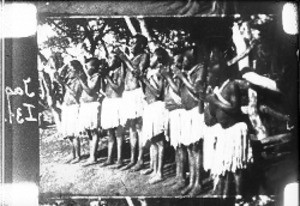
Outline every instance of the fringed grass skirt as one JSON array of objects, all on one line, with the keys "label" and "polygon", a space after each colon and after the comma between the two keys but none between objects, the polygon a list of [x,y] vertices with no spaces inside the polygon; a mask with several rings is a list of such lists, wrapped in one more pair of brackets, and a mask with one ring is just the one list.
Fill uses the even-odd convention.
[{"label": "fringed grass skirt", "polygon": [[72,105],[62,105],[61,121],[61,125],[60,132],[63,138],[70,136],[76,136],[79,134],[78,125],[79,106],[78,104],[74,104]]},{"label": "fringed grass skirt", "polygon": [[122,114],[124,120],[121,120],[125,122],[130,119],[135,119],[141,117],[143,114],[144,104],[145,106],[144,94],[142,90],[142,88],[140,88],[130,91],[124,91],[122,98],[123,99]]},{"label": "fringed grass skirt", "polygon": [[165,109],[165,103],[162,101],[158,101],[145,106],[143,116],[143,120],[142,135],[143,143],[146,144],[147,140],[151,140],[151,138],[162,133],[164,133],[167,127],[167,124],[168,110]]},{"label": "fringed grass skirt", "polygon": [[195,143],[201,139],[204,135],[205,126],[204,119],[204,114],[200,114],[197,106],[194,108],[190,110],[185,110],[187,111],[183,112],[183,117],[182,122],[183,122],[181,130],[182,130],[182,137],[180,141],[183,145],[188,146],[191,144]]},{"label": "fringed grass skirt", "polygon": [[78,120],[78,124],[77,124],[79,132],[81,132],[83,133],[90,129],[90,131],[97,130],[100,126],[100,106],[101,106],[100,102],[90,102],[86,103],[81,103],[79,111]]},{"label": "fringed grass skirt", "polygon": [[185,110],[186,109],[174,109],[176,110],[169,111],[168,122],[169,128],[168,132],[169,131],[168,135],[170,139],[170,145],[174,147],[176,149],[177,146],[181,143],[183,138],[183,134],[182,130],[184,122],[183,121],[183,117]]},{"label": "fringed grass skirt", "polygon": [[105,98],[102,103],[101,120],[101,125],[102,129],[108,129],[115,128],[119,126],[124,126],[125,122],[125,118],[123,118],[123,113],[122,115],[123,109],[122,111],[123,103],[122,98]]},{"label": "fringed grass skirt", "polygon": [[215,158],[214,165],[211,170],[212,174],[217,175],[225,175],[226,171],[235,173],[237,169],[245,169],[252,160],[252,149],[250,145],[250,141],[247,136],[248,129],[246,123],[242,122],[236,124],[229,128],[223,130],[218,137],[216,148]]}]

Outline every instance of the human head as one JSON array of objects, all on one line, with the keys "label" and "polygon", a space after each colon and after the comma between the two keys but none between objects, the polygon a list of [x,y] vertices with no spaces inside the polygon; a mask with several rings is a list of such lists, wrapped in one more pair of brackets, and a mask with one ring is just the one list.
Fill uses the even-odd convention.
[{"label": "human head", "polygon": [[190,48],[188,48],[184,51],[182,61],[182,70],[188,71],[189,70],[192,68],[194,61],[194,50]]},{"label": "human head", "polygon": [[108,70],[108,61],[107,63],[106,59],[100,59],[99,62],[98,72],[104,74],[102,73],[106,73]]},{"label": "human head", "polygon": [[116,55],[114,54],[110,56],[108,60],[108,64],[109,68],[113,70],[120,67],[121,65],[121,59]]},{"label": "human head", "polygon": [[68,72],[67,76],[70,78],[74,78],[76,74],[80,74],[79,73],[83,72],[83,67],[81,63],[77,60],[73,60],[69,62]]},{"label": "human head", "polygon": [[150,62],[150,66],[151,68],[155,67],[158,63],[165,65],[167,65],[169,62],[169,56],[168,52],[164,49],[160,47],[156,49],[155,50],[151,58]]},{"label": "human head", "polygon": [[89,75],[93,75],[94,73],[98,72],[99,68],[99,65],[100,63],[98,59],[93,57],[94,58],[90,58],[86,60],[86,66],[85,64],[87,71],[87,72]]},{"label": "human head", "polygon": [[210,53],[209,60],[208,68],[207,79],[208,84],[215,86],[218,84],[219,79],[223,77],[226,78],[225,76],[228,76],[225,71],[226,66],[225,64],[226,62],[220,49],[216,47],[212,48]]},{"label": "human head", "polygon": [[147,38],[144,36],[140,34],[136,34],[136,35],[132,37],[131,47],[131,51],[133,55],[136,55],[143,51],[147,46],[148,42]]}]

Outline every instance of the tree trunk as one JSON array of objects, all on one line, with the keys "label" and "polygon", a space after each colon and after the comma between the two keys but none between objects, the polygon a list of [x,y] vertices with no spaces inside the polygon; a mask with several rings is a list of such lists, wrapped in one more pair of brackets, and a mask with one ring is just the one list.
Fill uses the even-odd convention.
[{"label": "tree trunk", "polygon": [[133,36],[137,34],[137,32],[131,21],[129,17],[125,16],[124,18],[129,30],[130,30],[130,31],[132,35]]},{"label": "tree trunk", "polygon": [[159,46],[153,42],[152,39],[152,38],[146,24],[145,20],[142,18],[137,18],[137,20],[138,20],[141,31],[142,34],[147,38],[149,43],[148,45],[151,52],[152,52]]}]

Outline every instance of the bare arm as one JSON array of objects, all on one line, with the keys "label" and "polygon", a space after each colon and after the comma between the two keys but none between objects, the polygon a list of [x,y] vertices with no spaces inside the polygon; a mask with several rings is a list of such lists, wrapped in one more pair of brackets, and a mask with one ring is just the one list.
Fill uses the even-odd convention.
[{"label": "bare arm", "polygon": [[[163,83],[162,78],[158,77],[159,78],[158,81],[156,81],[153,79],[153,81],[155,85],[152,85],[148,79],[144,78],[142,78],[143,83],[150,89],[151,93],[157,97],[161,96],[160,95],[160,91],[162,90]],[[152,78],[154,77],[150,77]]]},{"label": "bare arm", "polygon": [[170,75],[168,71],[163,70],[162,72],[162,76],[165,78],[172,89],[175,93],[179,94],[180,90],[179,92],[179,86],[177,86],[177,85],[173,80]]},{"label": "bare arm", "polygon": [[[194,82],[189,81],[187,77],[185,77],[180,71],[177,75],[182,81],[184,84],[188,89],[188,90],[194,94],[199,94],[197,93],[201,92],[203,93],[205,89],[205,74],[204,67],[200,65],[196,65],[192,70],[198,69],[199,70],[195,71],[197,76],[196,75],[196,79],[191,80]],[[198,67],[201,66],[200,68]]]},{"label": "bare arm", "polygon": [[118,74],[115,82],[113,81],[111,77],[107,76],[106,77],[107,80],[109,85],[111,86],[114,91],[118,92],[118,91],[124,83],[124,70],[123,66],[121,66],[119,74]]},{"label": "bare arm", "polygon": [[79,77],[79,81],[81,85],[83,88],[83,89],[88,95],[93,96],[97,94],[97,91],[99,91],[100,85],[100,76],[98,76],[92,80],[89,86],[86,81],[85,79],[84,81],[82,77]]},{"label": "bare arm", "polygon": [[230,95],[228,102],[230,104],[227,104],[219,100],[216,95],[210,95],[208,98],[209,103],[215,104],[218,107],[230,113],[234,113],[238,111],[240,108],[240,92],[238,86],[235,84],[230,84],[228,89],[229,89],[230,92],[229,97]]}]

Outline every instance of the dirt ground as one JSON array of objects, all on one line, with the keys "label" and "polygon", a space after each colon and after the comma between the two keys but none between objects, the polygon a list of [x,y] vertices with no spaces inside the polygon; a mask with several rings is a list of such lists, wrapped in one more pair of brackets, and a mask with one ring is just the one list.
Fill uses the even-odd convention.
[{"label": "dirt ground", "polygon": [[[71,195],[90,195],[113,196],[180,196],[180,190],[175,190],[170,187],[164,186],[173,179],[175,171],[174,159],[169,157],[174,157],[172,149],[169,148],[166,152],[166,159],[164,168],[165,180],[156,184],[152,185],[148,183],[149,177],[141,174],[138,172],[122,171],[108,167],[100,167],[100,163],[106,160],[107,151],[106,146],[107,142],[105,137],[100,143],[100,148],[98,154],[99,163],[86,167],[82,166],[86,162],[89,155],[88,148],[88,140],[81,139],[82,146],[81,150],[83,154],[83,160],[76,164],[66,163],[70,157],[71,151],[71,144],[66,140],[62,140],[56,137],[56,130],[53,126],[40,130],[40,190],[41,194],[54,196]],[[125,152],[125,162],[129,162],[129,145],[127,139],[124,150]],[[147,150],[144,157],[146,161],[144,167],[149,168],[149,155]]]}]

